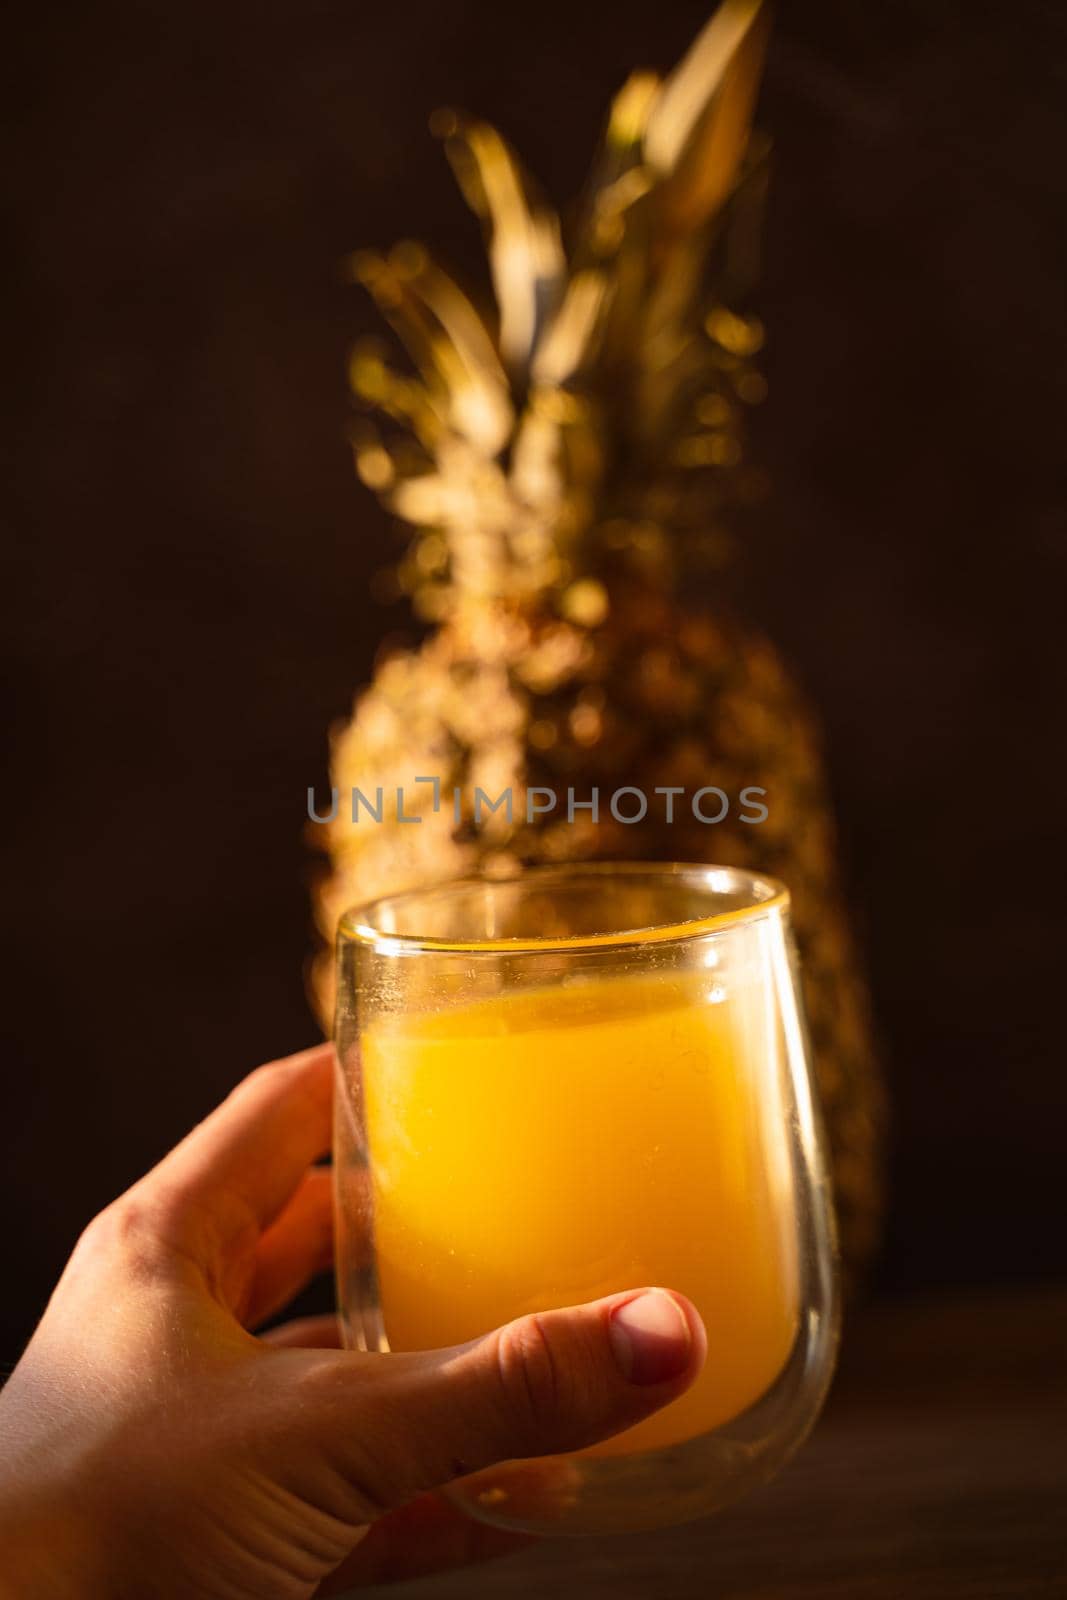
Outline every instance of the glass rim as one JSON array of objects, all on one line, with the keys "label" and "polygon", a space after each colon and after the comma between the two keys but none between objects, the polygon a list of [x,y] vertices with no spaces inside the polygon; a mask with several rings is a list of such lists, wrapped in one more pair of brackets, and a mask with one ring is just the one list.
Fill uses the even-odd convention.
[{"label": "glass rim", "polygon": [[[615,949],[653,944],[683,943],[790,908],[790,893],[781,880],[743,868],[707,863],[636,861],[580,861],[533,866],[507,877],[476,874],[443,880],[372,899],[345,910],[338,921],[337,938],[388,954],[458,954],[470,956]],[[396,933],[377,925],[385,908],[437,894],[523,883],[610,876],[702,880],[710,895],[736,892],[739,885],[749,896],[748,903],[711,912],[706,916],[629,927],[603,933],[449,939],[434,936]],[[728,878],[731,889],[716,881]]]}]

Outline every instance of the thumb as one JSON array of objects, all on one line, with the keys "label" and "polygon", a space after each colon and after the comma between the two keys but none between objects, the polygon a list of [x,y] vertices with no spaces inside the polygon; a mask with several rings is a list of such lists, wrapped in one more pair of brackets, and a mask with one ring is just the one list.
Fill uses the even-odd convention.
[{"label": "thumb", "polygon": [[584,1305],[526,1316],[464,1346],[422,1353],[346,1358],[348,1441],[357,1452],[355,1479],[378,1513],[429,1489],[497,1462],[576,1450],[627,1428],[679,1396],[699,1373],[707,1351],[704,1327],[691,1301],[671,1291],[654,1288],[618,1294]]}]

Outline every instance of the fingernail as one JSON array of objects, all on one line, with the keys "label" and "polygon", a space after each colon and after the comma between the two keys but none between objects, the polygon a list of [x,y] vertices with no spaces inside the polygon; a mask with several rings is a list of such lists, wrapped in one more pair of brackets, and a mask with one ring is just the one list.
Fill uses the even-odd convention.
[{"label": "fingernail", "polygon": [[625,1378],[634,1384],[645,1385],[660,1383],[681,1376],[690,1362],[692,1341],[688,1321],[676,1301],[663,1290],[650,1289],[616,1307],[609,1315],[609,1333],[616,1362]]}]

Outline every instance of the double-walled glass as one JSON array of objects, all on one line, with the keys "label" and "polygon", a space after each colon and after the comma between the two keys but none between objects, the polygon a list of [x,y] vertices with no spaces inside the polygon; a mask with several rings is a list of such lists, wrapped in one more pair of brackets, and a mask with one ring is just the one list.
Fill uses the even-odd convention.
[{"label": "double-walled glass", "polygon": [[708,1328],[709,1358],[694,1386],[664,1410],[593,1449],[536,1464],[509,1463],[461,1480],[451,1490],[474,1516],[507,1527],[562,1533],[650,1527],[705,1514],[770,1476],[810,1429],[828,1385],[836,1342],[836,1271],[830,1199],[789,929],[788,895],[775,881],[733,869],[693,865],[587,864],[535,870],[511,881],[470,880],[389,898],[348,913],[340,928],[337,1033],[339,1066],[335,1153],[339,1299],[348,1342],[367,1351],[432,1349],[470,1339],[517,1316],[653,1283],[690,1296]]}]

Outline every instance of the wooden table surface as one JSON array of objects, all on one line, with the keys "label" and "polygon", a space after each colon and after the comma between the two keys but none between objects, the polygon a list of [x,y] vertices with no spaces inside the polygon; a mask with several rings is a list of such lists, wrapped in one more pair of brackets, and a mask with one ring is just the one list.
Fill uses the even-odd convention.
[{"label": "wooden table surface", "polygon": [[732,1510],[697,1524],[627,1538],[545,1541],[494,1563],[418,1581],[360,1591],[391,1600],[510,1600],[543,1594],[557,1600],[821,1600],[1011,1600],[1023,1596],[1067,1596],[1067,1290],[889,1303],[856,1311],[846,1330],[841,1366],[828,1406],[812,1438],[777,1481]]}]

